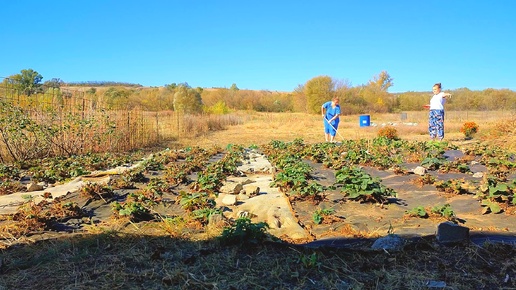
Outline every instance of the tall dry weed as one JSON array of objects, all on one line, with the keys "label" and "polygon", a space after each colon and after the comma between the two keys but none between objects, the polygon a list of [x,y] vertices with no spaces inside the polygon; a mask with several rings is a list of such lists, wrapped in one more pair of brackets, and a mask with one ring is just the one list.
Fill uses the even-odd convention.
[{"label": "tall dry weed", "polygon": [[211,131],[216,131],[225,130],[229,126],[240,125],[244,122],[242,118],[236,115],[229,114],[225,115],[211,115],[204,114],[200,115],[184,115],[183,121],[182,132],[189,135],[194,137],[203,135]]},{"label": "tall dry weed", "polygon": [[482,139],[487,142],[492,143],[497,146],[516,153],[516,116],[513,117],[495,122],[493,124],[490,129],[486,131],[483,135]]}]

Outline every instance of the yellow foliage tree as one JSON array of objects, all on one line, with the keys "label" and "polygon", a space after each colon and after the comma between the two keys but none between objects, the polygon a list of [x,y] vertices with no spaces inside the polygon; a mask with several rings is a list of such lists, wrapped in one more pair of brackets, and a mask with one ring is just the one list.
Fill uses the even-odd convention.
[{"label": "yellow foliage tree", "polygon": [[321,105],[325,102],[329,101],[334,95],[334,82],[332,78],[328,76],[319,76],[313,78],[306,82],[304,88],[304,92],[306,97],[307,103],[307,112],[312,113],[317,113],[321,111]]}]

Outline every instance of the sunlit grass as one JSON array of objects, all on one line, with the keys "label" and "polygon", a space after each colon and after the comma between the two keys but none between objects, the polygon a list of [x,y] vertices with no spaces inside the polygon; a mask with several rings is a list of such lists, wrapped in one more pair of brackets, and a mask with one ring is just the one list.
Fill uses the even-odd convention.
[{"label": "sunlit grass", "polygon": [[[297,138],[301,138],[308,143],[324,142],[323,121],[319,114],[289,113],[238,112],[237,114],[246,116],[242,124],[227,126],[223,130],[206,132],[195,137],[184,136],[178,141],[184,145],[209,145],[218,144],[223,147],[227,144],[240,144],[244,145],[259,144],[265,144],[272,140],[291,141]],[[474,111],[459,112],[455,111],[447,112],[445,118],[445,140],[453,142],[464,142],[465,136],[459,131],[464,122],[476,122],[480,126],[479,131],[475,136],[474,140],[500,143],[506,148],[515,149],[515,131],[516,116],[515,112],[507,111],[480,112]],[[342,116],[337,135],[335,140],[350,139],[354,140],[374,138],[378,135],[378,131],[384,126],[393,126],[397,130],[399,138],[407,140],[424,141],[429,140],[428,131],[428,111],[417,111],[413,112],[404,112],[407,118],[402,121],[402,114],[370,114],[371,126],[367,127],[361,127],[359,121],[360,115],[348,115]]]}]

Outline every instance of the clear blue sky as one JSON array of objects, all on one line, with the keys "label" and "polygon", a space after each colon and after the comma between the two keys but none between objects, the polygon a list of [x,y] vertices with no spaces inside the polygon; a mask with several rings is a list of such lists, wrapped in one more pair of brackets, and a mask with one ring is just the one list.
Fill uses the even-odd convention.
[{"label": "clear blue sky", "polygon": [[31,68],[43,75],[43,81],[59,78],[66,82],[107,81],[138,83],[145,86],[162,86],[166,84],[187,82],[193,87],[229,87],[234,83],[241,89],[290,91],[314,77],[324,75],[349,82],[353,87],[364,84],[385,69],[395,81],[389,92],[429,91],[434,83],[441,82],[444,89],[468,88],[474,90],[509,88],[516,91],[516,0],[476,1],[467,0],[397,1],[302,1],[260,0],[218,1],[214,0],[154,1],[65,0],[57,1],[7,0],[0,3],[0,77],[6,77]]}]

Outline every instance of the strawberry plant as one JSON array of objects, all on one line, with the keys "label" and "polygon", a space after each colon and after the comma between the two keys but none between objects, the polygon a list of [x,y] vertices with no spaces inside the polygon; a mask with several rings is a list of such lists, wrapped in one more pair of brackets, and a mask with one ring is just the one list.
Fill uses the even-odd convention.
[{"label": "strawberry plant", "polygon": [[163,158],[159,158],[163,156],[160,156],[153,155],[149,158],[144,160],[141,164],[145,170],[146,171],[150,170],[157,171],[162,170],[164,169]]},{"label": "strawberry plant", "polygon": [[138,191],[141,194],[146,197],[146,198],[155,202],[157,202],[161,201],[161,198],[164,193],[169,191],[169,188],[167,183],[161,179],[159,178],[152,178],[148,184],[142,190]]},{"label": "strawberry plant", "polygon": [[337,163],[340,156],[343,152],[344,147],[340,146],[339,147],[336,143],[327,142],[323,143],[318,143],[312,144],[306,147],[303,152],[304,156],[309,159],[319,163],[323,163],[327,168],[334,168],[336,162]]},{"label": "strawberry plant", "polygon": [[427,211],[426,210],[423,206],[418,206],[404,213],[407,215],[413,217],[426,218],[429,216]]},{"label": "strawberry plant", "polygon": [[313,253],[309,255],[301,254],[299,260],[301,263],[306,269],[319,267],[321,263],[318,260],[317,254],[318,253],[314,252]]},{"label": "strawberry plant", "polygon": [[397,164],[395,166],[394,164],[391,168],[394,174],[399,175],[409,175],[410,173],[408,169],[401,166]]},{"label": "strawberry plant", "polygon": [[123,203],[115,202],[112,204],[112,208],[115,213],[118,217],[128,217],[131,221],[136,222],[153,219],[153,217],[150,213],[150,211],[144,203],[136,201],[128,201]]},{"label": "strawberry plant", "polygon": [[0,183],[0,196],[2,195],[6,195],[11,194],[17,192],[21,192],[26,191],[26,187],[22,185],[19,181],[13,181],[7,180]]},{"label": "strawberry plant", "polygon": [[181,158],[185,159],[185,162],[170,163],[166,166],[165,175],[165,179],[170,185],[175,186],[181,184],[181,183],[185,184],[190,181],[188,176],[193,172],[200,171],[205,168],[209,158],[211,154],[218,152],[217,150],[211,151],[206,150],[199,147],[189,147],[182,151],[182,155],[177,157],[179,159]]},{"label": "strawberry plant", "polygon": [[199,172],[198,176],[196,181],[191,184],[190,188],[195,191],[204,191],[212,193],[216,193],[220,188],[222,186],[223,182],[227,177],[221,172],[223,171],[215,170],[212,171]]},{"label": "strawberry plant", "polygon": [[326,189],[320,184],[311,179],[310,173],[312,169],[309,165],[302,161],[291,156],[287,156],[283,161],[278,161],[281,165],[282,168],[274,175],[274,180],[270,185],[278,187],[283,191],[301,198],[308,197],[312,198],[314,200],[318,200],[322,199],[321,194]]},{"label": "strawberry plant", "polygon": [[431,210],[432,213],[443,217],[449,220],[453,220],[455,218],[455,214],[453,210],[450,205],[451,204],[446,204],[442,206],[440,206],[438,205],[433,207]]},{"label": "strawberry plant", "polygon": [[105,185],[104,185],[97,183],[87,182],[81,187],[80,192],[81,195],[90,199],[101,199],[105,201],[105,198],[110,198],[114,196],[114,192],[111,186]]},{"label": "strawberry plant", "polygon": [[465,181],[463,180],[454,179],[450,179],[448,180],[438,181],[434,182],[435,187],[436,185],[437,190],[447,193],[452,194],[466,194],[470,193],[468,187],[463,185],[465,185]]},{"label": "strawberry plant", "polygon": [[145,182],[148,180],[145,176],[145,168],[143,167],[138,167],[132,170],[128,170],[122,173],[122,178],[125,182],[129,183],[138,182]]},{"label": "strawberry plant", "polygon": [[178,164],[173,164],[167,167],[165,173],[165,177],[166,181],[172,185],[178,185],[182,183],[186,183],[189,181],[188,176],[190,174],[191,170],[188,164],[190,163],[176,163]]},{"label": "strawberry plant", "polygon": [[191,184],[190,188],[195,191],[204,191],[216,194],[228,176],[236,173],[238,163],[242,157],[242,147],[231,147],[231,151],[230,151],[221,159],[216,162],[212,163],[206,167],[203,171],[198,173],[197,180]]},{"label": "strawberry plant", "polygon": [[463,173],[470,172],[470,170],[469,165],[463,163],[463,161],[457,160],[458,161],[447,162],[443,162],[439,168],[439,172],[447,173],[450,172],[458,172]]},{"label": "strawberry plant", "polygon": [[422,176],[417,176],[419,177],[415,178],[413,182],[419,186],[421,187],[425,185],[429,185],[434,184],[436,180],[435,177],[430,174],[426,174]]},{"label": "strawberry plant", "polygon": [[192,212],[199,209],[209,208],[213,208],[216,204],[214,199],[210,198],[209,194],[205,192],[199,192],[189,193],[185,191],[181,191],[178,198],[180,204],[182,208],[188,211]]},{"label": "strawberry plant", "polygon": [[465,164],[461,164],[463,163],[457,165],[457,170],[462,173],[472,172],[471,171],[469,165]]},{"label": "strawberry plant", "polygon": [[210,216],[217,214],[221,214],[223,212],[219,209],[213,208],[203,208],[199,209],[192,211],[192,215],[194,219],[198,220],[204,225],[208,223]]},{"label": "strawberry plant", "polygon": [[312,216],[312,220],[313,220],[315,224],[321,224],[323,221],[325,216],[327,216],[332,214],[336,211],[333,209],[317,209]]},{"label": "strawberry plant", "polygon": [[270,236],[267,233],[268,224],[262,222],[256,223],[252,223],[249,218],[238,218],[232,226],[224,228],[222,233],[219,239],[220,239],[223,244],[227,244],[231,245],[235,244],[240,245],[254,245],[258,244],[262,242]]},{"label": "strawberry plant", "polygon": [[[315,199],[318,198],[319,193],[324,192],[324,187],[311,179],[311,174],[312,170],[311,166],[303,161],[297,153],[291,153],[282,149],[280,153],[275,148],[269,149],[271,162],[276,166],[278,170],[274,176],[274,180],[270,185],[278,187],[284,192],[291,194],[295,194],[301,197],[305,197],[309,196]],[[301,145],[297,144],[298,148]]]},{"label": "strawberry plant", "polygon": [[17,180],[21,178],[21,174],[22,174],[19,168],[11,165],[7,165],[3,164],[0,163],[0,181],[13,180],[11,179]]},{"label": "strawberry plant", "polygon": [[335,175],[336,180],[335,185],[341,188],[341,191],[345,193],[346,197],[352,200],[367,202],[370,201],[382,203],[386,202],[388,197],[396,196],[395,191],[382,185],[379,178],[372,177],[360,168],[356,167],[344,167],[336,172]]},{"label": "strawberry plant", "polygon": [[59,220],[71,218],[78,218],[86,216],[86,214],[82,208],[80,208],[76,202],[57,202],[57,200],[55,200],[51,205],[49,210],[51,218]]},{"label": "strawberry plant", "polygon": [[322,185],[312,180],[310,180],[307,184],[306,186],[299,188],[299,192],[298,193],[303,197],[310,197],[314,199],[314,200],[318,199],[322,199],[322,198],[321,194],[325,191],[325,187]]},{"label": "strawberry plant", "polygon": [[29,171],[32,175],[32,179],[35,181],[44,181],[49,183],[53,183],[67,180],[83,175],[88,174],[91,172],[85,168],[85,166],[73,158],[64,158],[60,157],[58,158],[51,158],[43,160],[42,164],[37,165],[30,168]]},{"label": "strawberry plant", "polygon": [[503,204],[506,206],[516,206],[516,178],[512,182],[504,183],[498,181],[492,177],[485,176],[481,185],[479,189],[479,193],[477,195],[481,200],[481,205],[485,208],[484,213],[492,212],[493,213],[498,213],[502,212],[502,207],[499,205]]},{"label": "strawberry plant", "polygon": [[135,184],[122,177],[118,176],[119,177],[115,177],[109,181],[109,185],[114,189],[136,189],[136,188]]},{"label": "strawberry plant", "polygon": [[502,157],[497,157],[499,158],[493,158],[489,159],[486,163],[487,168],[488,166],[488,171],[489,175],[495,176],[498,179],[502,181],[507,181],[507,179],[510,174],[516,167],[516,162],[512,160],[508,160]]},{"label": "strawberry plant", "polygon": [[112,209],[116,217],[128,217],[132,221],[137,222],[146,220],[150,220],[154,219],[154,215],[151,213],[151,209],[156,203],[155,201],[149,198],[140,192],[130,193],[127,198],[125,202],[119,202],[115,201],[112,205]]},{"label": "strawberry plant", "polygon": [[454,221],[456,219],[455,214],[453,210],[449,204],[444,204],[446,205],[439,205],[432,207],[429,212],[426,208],[422,206],[418,206],[412,209],[405,212],[405,215],[411,217],[428,218],[430,215],[439,217],[443,217],[447,219],[448,220]]},{"label": "strawberry plant", "polygon": [[421,162],[421,166],[422,166],[429,170],[436,170],[440,168],[443,164],[447,162],[445,159],[436,157],[427,157]]}]

